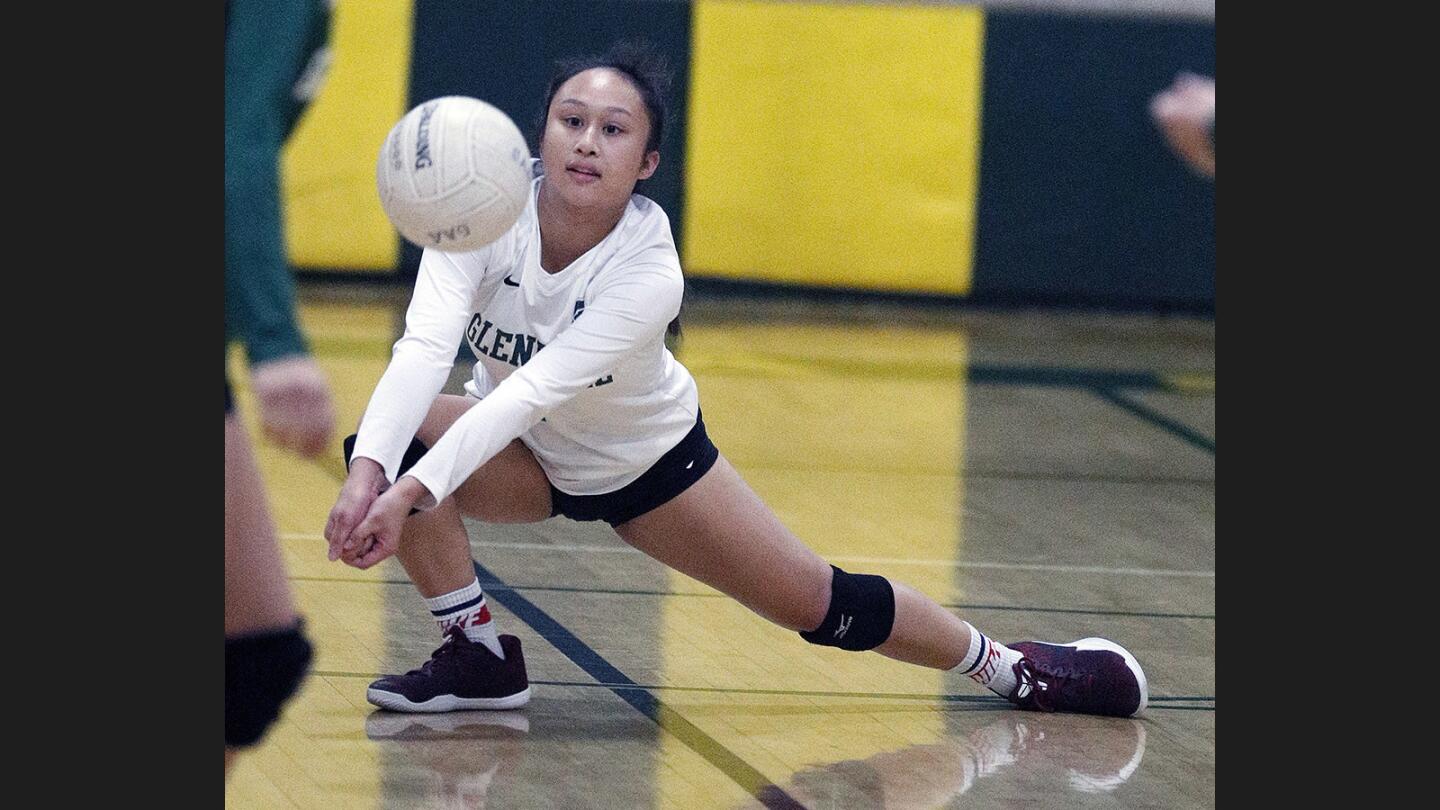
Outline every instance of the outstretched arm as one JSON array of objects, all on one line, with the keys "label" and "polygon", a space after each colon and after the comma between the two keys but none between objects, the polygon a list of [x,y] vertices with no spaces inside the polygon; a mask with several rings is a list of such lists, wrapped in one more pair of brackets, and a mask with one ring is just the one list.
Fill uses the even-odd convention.
[{"label": "outstretched arm", "polygon": [[452,425],[431,450],[407,473],[423,483],[428,493],[415,506],[428,509],[457,489],[475,470],[556,407],[571,399],[614,368],[624,357],[661,334],[679,310],[684,283],[677,269],[656,264],[626,267],[623,275],[601,289],[573,324]]},{"label": "outstretched arm", "polygon": [[354,530],[397,474],[405,451],[449,375],[472,305],[472,297],[488,263],[489,251],[457,255],[428,250],[423,254],[414,294],[407,312],[405,333],[395,345],[392,358],[375,389],[360,424],[348,474],[327,521],[325,532],[331,561],[338,558]]},{"label": "outstretched arm", "polygon": [[684,284],[678,272],[668,267],[628,267],[624,278],[605,287],[572,325],[455,422],[438,441],[397,483],[374,499],[364,519],[352,533],[363,540],[340,557],[348,564],[365,569],[392,555],[398,548],[402,525],[412,508],[430,509],[447,497],[487,461],[551,410],[578,394],[600,377],[612,370],[626,355],[660,335],[678,311]]}]

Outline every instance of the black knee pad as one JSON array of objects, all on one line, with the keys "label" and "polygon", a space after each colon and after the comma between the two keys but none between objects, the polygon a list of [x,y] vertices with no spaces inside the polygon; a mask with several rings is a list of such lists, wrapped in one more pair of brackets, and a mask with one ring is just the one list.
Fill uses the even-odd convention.
[{"label": "black knee pad", "polygon": [[799,633],[809,643],[855,651],[870,650],[886,642],[893,628],[895,603],[893,587],[884,577],[873,575],[853,575],[833,566],[831,605],[824,620],[817,630]]},{"label": "black knee pad", "polygon": [[[429,450],[428,446],[417,438],[412,438],[411,442],[403,456],[397,476],[402,475],[417,463],[422,456]],[[345,438],[343,444],[344,460],[348,471],[350,466],[354,448],[358,434],[352,434]]]},{"label": "black knee pad", "polygon": [[225,742],[227,747],[252,745],[259,741],[279,715],[284,704],[296,690],[304,677],[312,656],[312,648],[302,632],[302,625],[297,623],[296,627],[228,638],[225,643]]},{"label": "black knee pad", "polygon": [[[428,446],[417,438],[412,438],[411,442],[403,456],[397,475],[397,479],[417,463],[424,454],[430,450]],[[345,464],[348,472],[358,434],[352,434],[344,439],[343,446]],[[415,515],[421,511],[413,507],[408,515]]]}]

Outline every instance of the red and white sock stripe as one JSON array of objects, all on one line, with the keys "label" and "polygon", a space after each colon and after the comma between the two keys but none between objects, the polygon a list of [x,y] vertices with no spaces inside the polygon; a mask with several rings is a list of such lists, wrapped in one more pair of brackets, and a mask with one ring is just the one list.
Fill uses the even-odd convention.
[{"label": "red and white sock stripe", "polygon": [[503,654],[487,603],[477,579],[464,588],[425,600],[442,634],[446,633],[451,627],[459,626],[471,641],[483,643],[497,655],[503,658]]}]

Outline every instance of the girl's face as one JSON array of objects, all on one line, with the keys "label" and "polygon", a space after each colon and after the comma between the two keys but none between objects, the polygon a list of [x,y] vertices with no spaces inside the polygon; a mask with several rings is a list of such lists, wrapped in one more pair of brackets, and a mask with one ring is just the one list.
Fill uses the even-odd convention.
[{"label": "girl's face", "polygon": [[632,194],[637,181],[649,178],[658,167],[659,152],[645,150],[650,131],[649,117],[641,95],[623,74],[603,67],[579,72],[560,86],[550,104],[540,149],[548,183],[552,183],[564,201],[578,207],[622,207]]}]

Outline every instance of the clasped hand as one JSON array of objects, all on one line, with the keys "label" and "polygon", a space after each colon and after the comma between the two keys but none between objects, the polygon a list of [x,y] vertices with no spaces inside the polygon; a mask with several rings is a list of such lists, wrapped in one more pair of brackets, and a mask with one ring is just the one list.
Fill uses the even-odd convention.
[{"label": "clasped hand", "polygon": [[354,459],[347,479],[328,518],[324,534],[329,544],[328,558],[361,569],[367,569],[394,554],[398,549],[404,521],[427,490],[414,477],[402,476],[395,486],[389,486],[382,468],[373,460],[361,457]]}]

